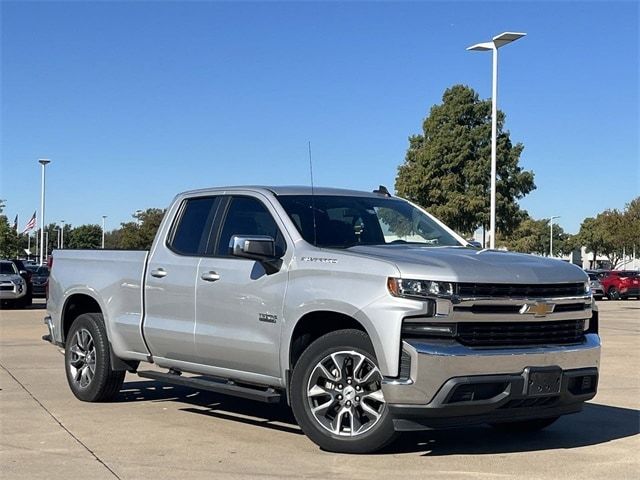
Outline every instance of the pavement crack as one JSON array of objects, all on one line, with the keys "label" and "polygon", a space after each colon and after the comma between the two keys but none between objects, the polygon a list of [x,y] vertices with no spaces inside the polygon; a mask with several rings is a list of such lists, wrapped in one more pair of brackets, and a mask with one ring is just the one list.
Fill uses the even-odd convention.
[{"label": "pavement crack", "polygon": [[113,469],[112,469],[99,457],[84,443],[75,435],[50,411],[14,376],[5,366],[0,363],[0,367],[35,401],[50,417],[80,445],[114,476],[113,477],[119,480],[122,480]]}]

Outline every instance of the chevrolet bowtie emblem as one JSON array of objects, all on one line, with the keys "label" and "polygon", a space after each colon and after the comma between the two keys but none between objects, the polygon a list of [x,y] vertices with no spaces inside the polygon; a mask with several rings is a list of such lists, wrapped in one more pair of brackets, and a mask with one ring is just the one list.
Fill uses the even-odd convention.
[{"label": "chevrolet bowtie emblem", "polygon": [[537,302],[534,304],[526,304],[522,306],[520,310],[519,309],[520,314],[532,314],[536,317],[543,317],[553,312],[556,304],[552,304],[541,302]]}]

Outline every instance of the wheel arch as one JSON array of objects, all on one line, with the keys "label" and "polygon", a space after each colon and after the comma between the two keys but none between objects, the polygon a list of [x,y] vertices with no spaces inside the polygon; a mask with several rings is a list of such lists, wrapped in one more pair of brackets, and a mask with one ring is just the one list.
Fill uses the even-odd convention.
[{"label": "wheel arch", "polygon": [[97,299],[86,293],[73,293],[66,298],[62,309],[61,320],[61,326],[62,342],[64,343],[71,326],[77,317],[86,313],[98,313],[104,315],[102,308]]},{"label": "wheel arch", "polygon": [[368,333],[364,325],[352,316],[340,312],[329,310],[319,310],[305,313],[296,323],[289,340],[288,362],[287,363],[288,368],[292,370],[305,349],[314,341],[326,334],[337,330],[346,329],[356,329]]},{"label": "wheel arch", "polygon": [[62,309],[60,326],[61,326],[62,343],[65,343],[69,331],[74,321],[81,315],[88,313],[96,313],[102,315],[109,346],[109,352],[112,369],[116,371],[136,371],[139,362],[135,361],[126,361],[121,359],[115,355],[111,343],[111,334],[108,323],[105,318],[105,311],[97,298],[86,292],[77,292],[71,294],[66,298]]}]

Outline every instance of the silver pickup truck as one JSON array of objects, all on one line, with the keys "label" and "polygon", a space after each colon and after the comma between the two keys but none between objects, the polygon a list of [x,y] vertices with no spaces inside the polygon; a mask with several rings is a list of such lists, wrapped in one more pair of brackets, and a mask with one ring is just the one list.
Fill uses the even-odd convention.
[{"label": "silver pickup truck", "polygon": [[[579,268],[561,261],[474,247],[424,210],[381,189],[372,192],[300,187],[221,187],[180,193],[169,207],[150,251],[54,251],[49,287],[46,340],[64,348],[67,379],[73,394],[82,401],[108,401],[118,394],[127,371],[159,381],[269,402],[288,402],[302,430],[323,449],[340,452],[372,452],[386,445],[401,431],[451,427],[487,423],[503,429],[534,430],[548,426],[561,415],[578,412],[596,393],[600,353],[597,316],[587,275]],[[140,370],[140,362],[154,363],[157,368]]]}]

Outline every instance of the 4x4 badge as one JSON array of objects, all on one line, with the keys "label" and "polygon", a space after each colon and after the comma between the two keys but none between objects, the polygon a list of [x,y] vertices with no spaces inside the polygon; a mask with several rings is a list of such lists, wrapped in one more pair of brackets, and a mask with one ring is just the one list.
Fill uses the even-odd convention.
[{"label": "4x4 badge", "polygon": [[537,302],[534,304],[525,304],[520,308],[519,313],[522,314],[532,314],[536,317],[543,317],[553,312],[556,304],[552,304],[543,302]]}]

